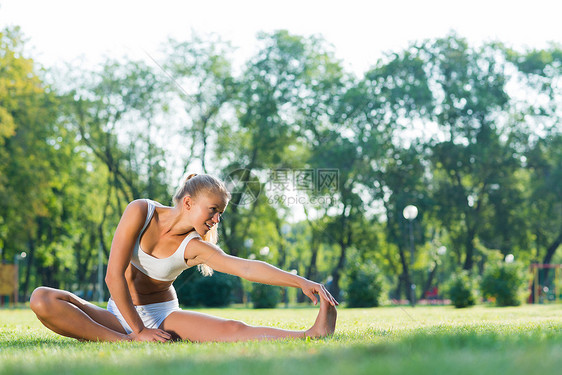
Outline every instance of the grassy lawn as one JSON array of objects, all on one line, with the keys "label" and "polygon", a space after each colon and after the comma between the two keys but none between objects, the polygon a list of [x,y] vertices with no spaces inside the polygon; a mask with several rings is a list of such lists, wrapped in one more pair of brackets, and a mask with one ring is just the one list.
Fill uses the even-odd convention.
[{"label": "grassy lawn", "polygon": [[[390,307],[371,309],[340,309],[336,334],[331,338],[319,340],[296,340],[218,344],[179,343],[167,344],[141,343],[83,343],[55,335],[40,325],[29,309],[0,310],[0,374],[136,374],[277,374],[472,374],[559,374],[562,367],[562,305],[539,305],[513,308],[498,308],[482,306],[460,310],[449,307]],[[250,324],[274,326],[291,329],[306,329],[315,319],[317,308],[257,310],[231,308],[198,310],[215,315],[242,320]]]}]

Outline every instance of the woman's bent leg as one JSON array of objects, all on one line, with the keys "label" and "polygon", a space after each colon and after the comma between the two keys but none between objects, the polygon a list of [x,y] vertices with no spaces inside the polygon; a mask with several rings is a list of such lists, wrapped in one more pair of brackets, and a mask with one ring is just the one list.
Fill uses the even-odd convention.
[{"label": "woman's bent leg", "polygon": [[165,319],[160,328],[183,340],[202,342],[212,341],[219,342],[259,340],[288,338],[323,337],[333,333],[335,329],[335,325],[337,317],[337,312],[335,308],[324,301],[321,301],[320,311],[315,323],[309,330],[303,331],[295,331],[266,327],[249,326],[243,322],[223,319],[196,312],[184,311],[173,312]]},{"label": "woman's bent leg", "polygon": [[127,340],[128,338],[124,329],[115,316],[106,310],[92,304],[69,292],[61,290],[44,287],[40,287],[33,292],[30,301],[30,307],[34,311],[38,318],[46,327],[59,334],[70,337],[82,340],[99,341],[114,341]]}]

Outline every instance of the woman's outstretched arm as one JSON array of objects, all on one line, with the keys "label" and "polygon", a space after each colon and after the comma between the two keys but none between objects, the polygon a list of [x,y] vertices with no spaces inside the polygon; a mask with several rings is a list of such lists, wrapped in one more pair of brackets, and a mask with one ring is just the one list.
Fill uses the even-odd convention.
[{"label": "woman's outstretched arm", "polygon": [[273,285],[294,287],[301,288],[304,294],[306,295],[316,304],[318,301],[315,295],[317,294],[333,306],[339,305],[338,303],[322,284],[311,281],[305,278],[282,270],[265,262],[240,258],[226,254],[219,247],[204,241],[195,240],[190,242],[186,248],[186,254],[189,256],[187,264],[191,266],[198,264],[205,264],[217,271],[238,276],[250,281]]}]

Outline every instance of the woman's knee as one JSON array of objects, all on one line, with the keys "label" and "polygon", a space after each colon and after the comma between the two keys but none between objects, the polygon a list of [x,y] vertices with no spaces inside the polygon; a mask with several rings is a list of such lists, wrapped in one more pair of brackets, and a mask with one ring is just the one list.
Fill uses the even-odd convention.
[{"label": "woman's knee", "polygon": [[248,325],[241,321],[233,320],[227,320],[223,322],[223,327],[225,332],[227,332],[231,334],[235,334],[249,327],[248,326]]},{"label": "woman's knee", "polygon": [[44,316],[48,314],[50,309],[50,306],[56,297],[57,290],[45,287],[37,287],[33,292],[30,299],[30,308],[39,316]]}]

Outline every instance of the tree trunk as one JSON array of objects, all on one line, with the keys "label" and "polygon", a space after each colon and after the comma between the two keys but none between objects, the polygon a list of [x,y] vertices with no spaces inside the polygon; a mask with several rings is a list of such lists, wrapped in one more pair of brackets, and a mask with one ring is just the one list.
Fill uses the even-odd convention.
[{"label": "tree trunk", "polygon": [[103,220],[98,226],[99,240],[104,254],[107,260],[108,258],[109,260],[109,254],[110,250],[106,245],[105,239],[104,239]]},{"label": "tree trunk", "polygon": [[[311,243],[311,257],[306,269],[305,274],[305,278],[311,280],[316,281],[317,271],[317,261],[318,249],[316,237],[313,233]],[[303,302],[306,300],[306,296],[302,293],[299,293],[297,297],[297,302]]]},{"label": "tree trunk", "polygon": [[548,247],[546,251],[546,253],[543,259],[543,264],[550,264],[552,260],[552,259],[561,243],[562,243],[562,231],[558,236]]},{"label": "tree trunk", "polygon": [[318,245],[314,244],[311,250],[311,258],[306,270],[305,277],[310,280],[316,280],[317,272],[317,265]]},{"label": "tree trunk", "polygon": [[345,257],[347,250],[347,244],[344,240],[340,241],[340,245],[341,251],[340,256],[338,260],[338,263],[332,272],[332,280],[329,285],[328,289],[334,298],[339,301],[341,298],[341,292],[340,285],[341,273],[345,264]]},{"label": "tree trunk", "polygon": [[346,252],[347,248],[344,244],[340,244],[341,248],[341,251],[338,263],[332,272],[332,279],[328,286],[328,290],[336,300],[341,301],[341,290],[339,284],[341,277],[341,273],[343,269],[345,262]]},{"label": "tree trunk", "polygon": [[[406,286],[404,291],[406,299],[410,299],[410,289],[412,284],[407,260],[403,248],[399,244],[399,247],[398,245],[400,261],[402,266],[402,273],[400,277],[401,280],[404,281]],[[401,293],[399,293],[398,298],[402,297],[401,296]]]},{"label": "tree trunk", "polygon": [[429,291],[432,285],[434,277],[435,277],[438,266],[436,263],[435,265],[431,270],[428,276],[428,278],[422,291],[420,296],[418,298],[422,300]]},{"label": "tree trunk", "polygon": [[[562,231],[558,236],[547,248],[546,253],[543,259],[543,264],[550,264],[552,260],[552,259],[561,243],[562,243]],[[545,270],[544,268],[544,280],[549,280],[550,274],[550,269],[546,268]]]},{"label": "tree trunk", "polygon": [[28,290],[31,272],[31,271],[33,264],[35,253],[35,245],[33,240],[30,240],[28,246],[27,262],[25,275],[24,282],[22,288],[20,292],[21,293],[23,294],[23,301],[27,301]]},{"label": "tree trunk", "polygon": [[468,234],[467,232],[466,249],[466,254],[465,261],[463,267],[464,270],[471,271],[474,263],[473,259],[474,257],[474,245],[475,229],[469,229]]},{"label": "tree trunk", "polygon": [[341,218],[341,225],[340,227],[342,231],[339,246],[340,244],[341,251],[339,259],[337,264],[332,273],[332,280],[328,288],[330,292],[337,300],[341,300],[341,290],[339,284],[341,277],[341,273],[345,265],[346,253],[347,248],[351,242],[351,229],[348,224],[348,217],[346,216],[347,206],[348,205],[344,205]]}]

